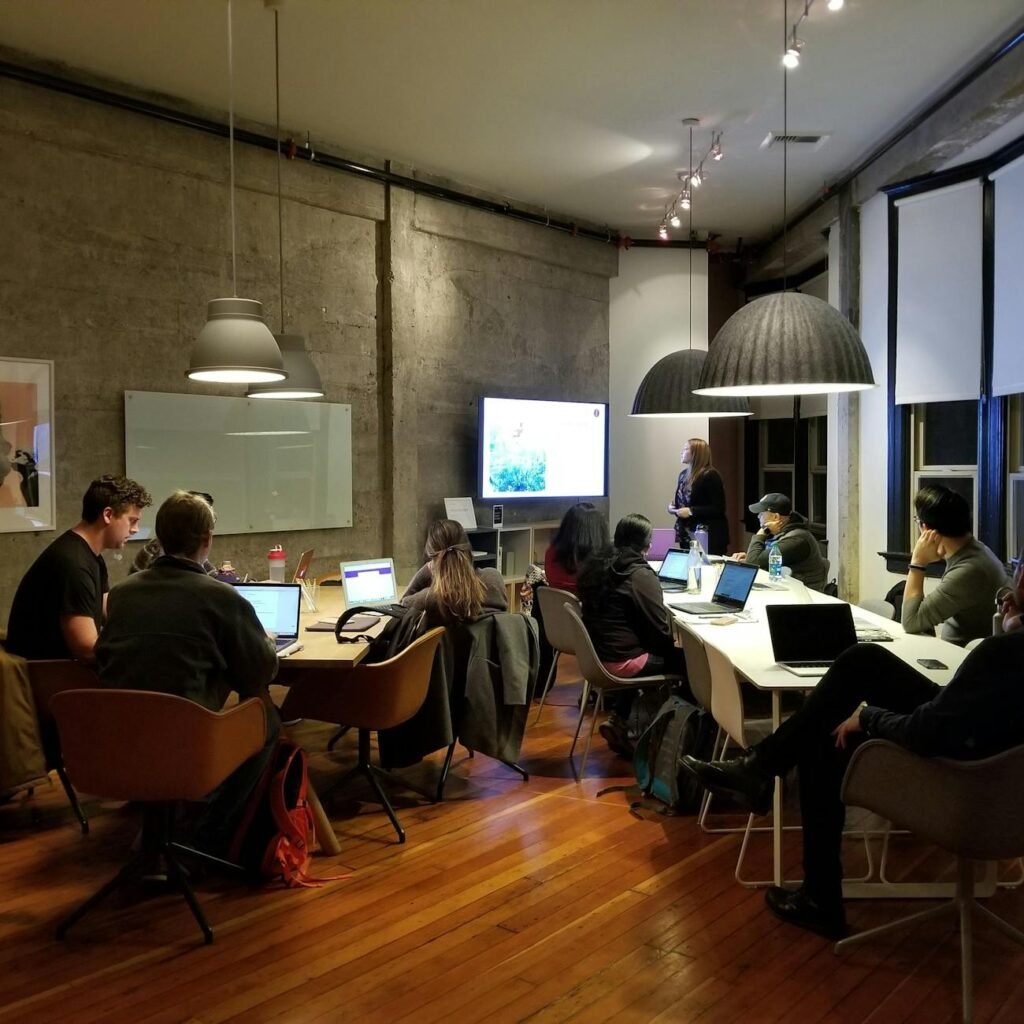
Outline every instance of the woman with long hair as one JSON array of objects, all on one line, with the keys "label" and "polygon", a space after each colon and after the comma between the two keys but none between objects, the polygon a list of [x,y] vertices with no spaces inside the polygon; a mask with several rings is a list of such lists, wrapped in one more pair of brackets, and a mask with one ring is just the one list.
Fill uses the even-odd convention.
[{"label": "woman with long hair", "polygon": [[556,532],[544,555],[545,578],[548,585],[573,593],[577,592],[577,572],[592,552],[606,548],[611,541],[606,517],[591,502],[581,502],[572,506],[566,511]]},{"label": "woman with long hair", "polygon": [[[658,578],[645,557],[653,535],[651,523],[645,516],[633,513],[621,519],[615,529],[613,546],[594,553],[584,564],[578,576],[578,591],[582,604],[582,617],[599,659],[612,674],[625,677],[669,673],[686,677],[683,651],[674,644],[671,621]],[[605,695],[611,711],[608,721],[599,728],[601,733],[616,752],[631,756],[633,737],[629,735],[627,720],[634,697],[633,691]]]},{"label": "woman with long hair", "polygon": [[679,475],[675,496],[669,510],[675,517],[676,540],[680,547],[687,547],[698,524],[706,526],[708,533],[708,554],[724,555],[728,550],[729,530],[726,509],[724,485],[720,475],[713,465],[710,447],[702,438],[690,438],[684,445],[680,458],[683,467]]},{"label": "woman with long hair", "polygon": [[402,605],[421,608],[426,611],[428,625],[450,625],[473,622],[486,615],[508,610],[504,580],[496,568],[477,569],[473,562],[471,544],[462,525],[448,518],[433,521],[428,530],[425,552],[428,561],[411,580],[402,599]]}]

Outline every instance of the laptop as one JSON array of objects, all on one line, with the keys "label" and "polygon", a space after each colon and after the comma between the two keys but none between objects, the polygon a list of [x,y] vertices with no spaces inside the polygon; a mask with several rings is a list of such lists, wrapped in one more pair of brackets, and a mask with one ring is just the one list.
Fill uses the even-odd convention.
[{"label": "laptop", "polygon": [[302,648],[298,642],[301,589],[298,583],[262,583],[258,584],[242,584],[234,587],[253,607],[262,626],[275,637],[275,648],[280,657]]},{"label": "laptop", "polygon": [[726,562],[723,566],[721,574],[710,602],[670,602],[670,606],[687,614],[700,615],[716,615],[743,612],[759,568],[755,565],[737,562]]},{"label": "laptop", "polygon": [[346,607],[351,608],[358,606],[387,606],[396,603],[398,599],[393,561],[390,557],[341,564],[340,568]]},{"label": "laptop", "polygon": [[300,582],[306,578],[316,549],[308,549],[301,552],[293,577],[293,582]]},{"label": "laptop", "polygon": [[671,528],[654,528],[652,532],[652,537],[647,556],[648,561],[658,561],[663,560],[667,552],[675,546],[675,530]]},{"label": "laptop", "polygon": [[843,603],[830,604],[768,604],[765,609],[774,658],[779,666],[798,676],[815,677],[823,675],[840,654],[858,642],[850,605]]},{"label": "laptop", "polygon": [[663,590],[669,592],[686,591],[689,559],[689,552],[678,549],[673,549],[666,552],[658,573],[659,582]]}]

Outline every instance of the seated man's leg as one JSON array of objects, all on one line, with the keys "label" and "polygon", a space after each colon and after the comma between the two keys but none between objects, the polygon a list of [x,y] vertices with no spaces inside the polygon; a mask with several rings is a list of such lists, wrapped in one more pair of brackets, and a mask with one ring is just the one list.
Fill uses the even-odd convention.
[{"label": "seated man's leg", "polygon": [[225,857],[251,793],[260,779],[277,744],[280,733],[280,720],[277,713],[268,709],[266,738],[262,749],[245,761],[209,796],[206,808],[196,826],[195,843],[197,847],[217,857]]}]

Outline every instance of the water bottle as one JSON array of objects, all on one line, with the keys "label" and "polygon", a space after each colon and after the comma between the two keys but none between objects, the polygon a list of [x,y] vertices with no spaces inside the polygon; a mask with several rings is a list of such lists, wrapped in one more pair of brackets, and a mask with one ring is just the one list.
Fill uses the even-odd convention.
[{"label": "water bottle", "polygon": [[286,555],[281,545],[274,545],[268,553],[268,562],[269,578],[271,582],[281,583],[285,582],[285,577]]},{"label": "water bottle", "polygon": [[706,525],[698,524],[695,528],[693,535],[700,547],[703,562],[708,553],[708,531]]},{"label": "water bottle", "polygon": [[769,545],[768,558],[768,568],[770,578],[774,580],[781,580],[783,562],[781,553],[779,550],[777,542],[773,542]]},{"label": "water bottle", "polygon": [[687,585],[687,593],[699,593],[701,590],[702,558],[700,546],[697,540],[691,540],[688,556]]}]

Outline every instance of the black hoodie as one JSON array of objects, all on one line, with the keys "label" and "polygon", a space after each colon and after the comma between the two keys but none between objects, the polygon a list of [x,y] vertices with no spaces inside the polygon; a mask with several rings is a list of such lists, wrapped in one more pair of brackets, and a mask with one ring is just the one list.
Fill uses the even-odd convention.
[{"label": "black hoodie", "polygon": [[648,653],[671,659],[674,648],[671,624],[657,576],[642,554],[631,548],[618,550],[602,573],[581,573],[580,588],[583,621],[593,641],[597,655],[604,662],[619,662]]}]

